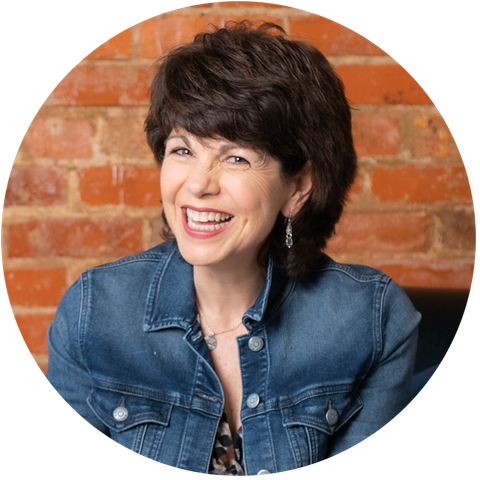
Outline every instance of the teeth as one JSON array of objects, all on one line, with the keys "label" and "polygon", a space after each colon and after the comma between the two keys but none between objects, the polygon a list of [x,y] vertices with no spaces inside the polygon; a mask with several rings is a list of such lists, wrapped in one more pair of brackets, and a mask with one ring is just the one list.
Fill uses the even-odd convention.
[{"label": "teeth", "polygon": [[189,222],[189,227],[195,230],[202,231],[214,231],[219,229],[226,225],[224,224],[207,225],[197,224],[193,222]]},{"label": "teeth", "polygon": [[187,208],[187,214],[188,218],[196,222],[200,222],[205,223],[209,221],[222,221],[229,220],[233,216],[225,213],[205,212],[200,212]]},{"label": "teeth", "polygon": [[[210,212],[200,212],[188,208],[186,209],[187,215],[187,222],[190,228],[201,231],[214,231],[224,227],[227,224],[223,222],[232,218],[232,215],[224,213]],[[204,223],[214,221],[218,222],[222,221],[222,223],[218,223],[214,225],[201,225],[201,223]]]}]

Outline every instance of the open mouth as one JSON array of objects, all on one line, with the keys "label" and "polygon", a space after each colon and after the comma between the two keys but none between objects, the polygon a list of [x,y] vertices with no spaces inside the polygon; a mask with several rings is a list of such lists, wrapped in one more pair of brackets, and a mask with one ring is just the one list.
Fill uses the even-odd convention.
[{"label": "open mouth", "polygon": [[189,227],[194,230],[201,231],[213,231],[218,230],[226,226],[230,222],[233,217],[234,216],[224,212],[212,211],[199,211],[188,208],[183,208],[184,213],[186,216],[186,220]]}]

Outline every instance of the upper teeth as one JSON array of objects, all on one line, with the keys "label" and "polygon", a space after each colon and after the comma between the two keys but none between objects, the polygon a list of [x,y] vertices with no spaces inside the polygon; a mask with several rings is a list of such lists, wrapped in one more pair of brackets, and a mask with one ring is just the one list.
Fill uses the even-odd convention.
[{"label": "upper teeth", "polygon": [[216,222],[228,220],[233,216],[226,213],[210,212],[206,211],[200,212],[187,208],[187,215],[190,220],[197,222],[201,222],[216,221]]}]

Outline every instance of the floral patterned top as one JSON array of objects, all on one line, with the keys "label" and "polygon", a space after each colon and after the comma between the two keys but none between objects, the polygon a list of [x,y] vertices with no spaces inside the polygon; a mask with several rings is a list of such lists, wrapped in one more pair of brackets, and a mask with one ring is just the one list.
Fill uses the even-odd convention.
[{"label": "floral patterned top", "polygon": [[208,474],[220,475],[241,476],[245,475],[243,466],[242,455],[242,426],[236,431],[233,440],[225,411],[220,421],[216,436]]}]

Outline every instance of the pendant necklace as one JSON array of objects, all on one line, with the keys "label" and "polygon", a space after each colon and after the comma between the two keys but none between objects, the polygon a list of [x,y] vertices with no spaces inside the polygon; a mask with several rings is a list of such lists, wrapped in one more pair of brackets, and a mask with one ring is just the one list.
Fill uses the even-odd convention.
[{"label": "pendant necklace", "polygon": [[241,321],[235,325],[227,329],[218,332],[214,332],[210,325],[208,323],[205,316],[199,306],[197,305],[199,313],[198,314],[198,320],[201,325],[201,320],[202,318],[211,333],[212,334],[204,336],[206,342],[209,350],[214,350],[217,346],[217,340],[215,336],[235,329],[243,322]]}]

